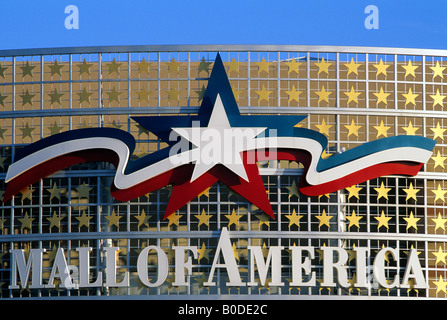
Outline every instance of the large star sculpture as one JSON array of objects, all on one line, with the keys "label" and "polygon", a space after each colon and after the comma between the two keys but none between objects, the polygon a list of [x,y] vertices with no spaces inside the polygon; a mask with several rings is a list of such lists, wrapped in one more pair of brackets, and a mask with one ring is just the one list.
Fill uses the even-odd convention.
[{"label": "large star sculpture", "polygon": [[265,136],[272,135],[293,136],[294,125],[303,120],[306,116],[273,116],[253,115],[247,116],[241,115],[219,53],[216,58],[200,108],[196,116],[144,116],[131,118],[142,126],[152,132],[169,145],[168,150],[178,143],[179,139],[172,139],[173,133],[190,143],[193,154],[191,163],[174,169],[176,177],[173,182],[173,187],[170,199],[165,214],[165,218],[182,207],[216,182],[220,181],[270,216],[274,218],[273,211],[256,163],[242,149],[240,141],[229,141],[228,137],[241,138],[238,133],[244,133],[243,137],[247,143],[253,142],[260,133]]}]

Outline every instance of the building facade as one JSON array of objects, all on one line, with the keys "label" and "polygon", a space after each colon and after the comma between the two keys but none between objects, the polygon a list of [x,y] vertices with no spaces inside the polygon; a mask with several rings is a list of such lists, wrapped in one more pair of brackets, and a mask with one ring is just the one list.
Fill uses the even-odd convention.
[{"label": "building facade", "polygon": [[[236,299],[278,299],[361,298],[444,299],[447,294],[446,179],[445,172],[447,123],[444,107],[446,101],[447,52],[438,50],[344,47],[285,46],[153,46],[64,48],[0,51],[0,189],[5,192],[7,171],[21,149],[30,144],[53,135],[81,128],[109,127],[127,131],[137,141],[131,159],[138,159],[169,146],[151,131],[133,120],[131,116],[195,115],[200,108],[216,58],[219,52],[241,115],[290,115],[307,116],[295,126],[312,130],[325,136],[329,142],[321,157],[328,158],[369,142],[395,136],[417,135],[437,141],[432,155],[416,176],[387,175],[318,196],[305,196],[298,187],[305,169],[301,163],[286,160],[257,162],[275,218],[269,216],[221,182],[215,183],[173,214],[163,219],[173,189],[169,185],[126,202],[116,201],[110,192],[116,168],[105,162],[87,162],[61,170],[27,187],[2,204],[0,220],[0,298],[105,298],[113,296],[150,299],[208,299],[218,297]],[[227,244],[231,244],[240,282],[231,280],[230,257],[223,252]],[[66,264],[69,277],[62,275]],[[138,267],[141,261],[147,264],[145,268]]]}]

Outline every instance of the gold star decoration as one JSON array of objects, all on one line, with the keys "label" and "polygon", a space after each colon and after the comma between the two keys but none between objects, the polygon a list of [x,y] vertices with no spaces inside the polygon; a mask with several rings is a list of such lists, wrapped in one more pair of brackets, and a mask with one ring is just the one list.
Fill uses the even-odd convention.
[{"label": "gold star decoration", "polygon": [[200,215],[193,215],[199,220],[198,227],[199,227],[203,224],[204,224],[209,227],[209,220],[212,216],[213,215],[208,215],[205,211],[205,209],[202,209],[202,211]]},{"label": "gold star decoration", "polygon": [[288,197],[290,198],[295,195],[297,197],[299,197],[298,188],[294,179],[291,186],[285,186],[285,188],[289,191],[289,195]]},{"label": "gold star decoration", "polygon": [[168,71],[169,73],[173,72],[177,72],[178,74],[179,70],[179,67],[180,63],[176,62],[175,58],[173,57],[171,61],[167,63],[168,67]]},{"label": "gold star decoration", "polygon": [[35,129],[35,127],[30,127],[28,122],[27,121],[24,128],[19,128],[20,131],[22,131],[22,139],[28,137],[32,139],[32,133]]},{"label": "gold star decoration", "polygon": [[1,63],[0,66],[0,76],[4,77],[3,78],[5,77],[4,72],[5,71],[9,68],[7,67],[2,67]]},{"label": "gold star decoration", "polygon": [[76,93],[79,97],[80,99],[80,103],[85,102],[90,103],[90,96],[93,94],[88,92],[87,91],[85,87],[84,87],[82,91],[80,93]]},{"label": "gold star decoration", "polygon": [[4,102],[4,100],[9,96],[4,95],[4,97],[0,92],[0,104],[4,107],[5,107]]},{"label": "gold star decoration", "polygon": [[314,126],[318,128],[320,133],[324,134],[329,137],[329,129],[333,126],[331,125],[327,125],[324,118],[323,118],[320,124]]},{"label": "gold star decoration", "polygon": [[33,138],[33,131],[37,128],[31,127],[30,128],[28,121],[25,125],[25,128],[19,128],[20,131],[22,131],[22,139],[25,139],[27,137]]},{"label": "gold star decoration", "polygon": [[381,182],[381,184],[380,188],[374,188],[378,194],[377,196],[377,200],[378,200],[383,197],[387,200],[388,200],[388,192],[392,189],[390,188],[385,188],[384,183],[385,182]]},{"label": "gold star decoration", "polygon": [[111,126],[116,128],[119,129],[123,126],[119,124],[115,121],[117,120],[113,120],[111,124],[110,124]]},{"label": "gold star decoration", "polygon": [[376,138],[379,139],[380,136],[388,137],[387,131],[391,128],[389,126],[385,126],[383,120],[381,120],[381,122],[379,126],[375,126],[373,127],[377,130],[377,134]]},{"label": "gold star decoration", "polygon": [[299,95],[303,92],[301,91],[296,90],[295,86],[293,85],[291,90],[289,91],[285,91],[288,96],[288,102],[294,101],[299,102]]},{"label": "gold star decoration", "polygon": [[[317,261],[321,262],[323,260],[323,256],[324,256],[323,250],[319,249],[314,250],[319,254],[319,260]],[[326,243],[322,243],[324,244],[320,247],[326,247]]]},{"label": "gold star decoration", "polygon": [[408,93],[402,94],[405,98],[406,99],[405,106],[409,104],[410,103],[416,106],[416,102],[415,99],[420,95],[418,94],[413,94],[411,87],[410,86]]},{"label": "gold star decoration", "polygon": [[45,218],[50,222],[50,226],[49,229],[56,227],[58,229],[60,229],[60,223],[63,218],[63,217],[58,216],[54,210],[52,217],[48,218]]},{"label": "gold star decoration", "polygon": [[[322,154],[321,152],[321,157],[322,159],[326,159],[330,157],[331,156],[333,155],[331,154],[326,152],[326,150],[323,150]],[[326,196],[329,200],[329,193],[325,193],[324,196]],[[319,195],[318,198],[319,199],[323,196],[321,195]]]},{"label": "gold star decoration", "polygon": [[436,202],[438,200],[442,200],[442,202],[445,202],[445,194],[447,191],[447,190],[443,190],[440,183],[438,183],[438,186],[436,190],[431,190],[431,192],[435,194],[435,198],[434,202]]},{"label": "gold star decoration", "polygon": [[352,186],[345,189],[349,192],[348,199],[352,197],[353,196],[357,198],[358,200],[359,198],[359,192],[362,188],[363,187],[358,187],[355,185]]},{"label": "gold star decoration", "polygon": [[233,55],[231,62],[227,63],[229,64],[229,69],[228,73],[230,74],[232,72],[237,72],[235,73],[239,74],[239,62],[236,62],[235,58]]},{"label": "gold star decoration", "polygon": [[84,182],[80,186],[76,188],[76,190],[78,193],[78,198],[89,198],[89,193],[93,188],[88,186],[88,184]]},{"label": "gold star decoration", "polygon": [[208,290],[210,289],[206,286],[204,286],[204,282],[205,284],[208,280],[208,277],[204,274],[206,273],[201,273],[201,276],[196,278],[195,280],[197,281],[199,285],[199,289],[204,288]]},{"label": "gold star decoration", "polygon": [[151,217],[151,215],[146,215],[145,211],[146,210],[142,209],[141,213],[134,217],[139,221],[137,227],[138,228],[139,228],[143,225],[149,227],[149,221],[148,221]]},{"label": "gold star decoration", "polygon": [[433,284],[435,284],[437,288],[436,293],[436,294],[440,292],[441,291],[447,294],[446,285],[447,287],[447,282],[443,280],[443,278],[441,274],[438,281],[433,281]]},{"label": "gold star decoration", "polygon": [[265,224],[268,227],[270,227],[270,218],[267,214],[263,213],[255,215],[255,216],[259,221],[259,227],[261,227]]},{"label": "gold star decoration", "polygon": [[443,138],[444,131],[446,131],[447,129],[442,129],[439,122],[437,122],[436,128],[430,128],[430,129],[434,134],[434,138],[432,139],[441,138],[443,140],[444,140],[444,136]]},{"label": "gold star decoration", "polygon": [[407,289],[407,293],[408,293],[413,290],[418,294],[419,292],[419,290],[414,288],[415,283],[415,279],[409,279],[407,282],[407,283],[410,287],[411,288]]},{"label": "gold star decoration", "polygon": [[348,97],[348,101],[347,104],[348,104],[353,101],[357,104],[358,104],[358,96],[362,93],[360,92],[356,92],[353,86],[351,86],[351,90],[348,92],[344,92],[344,94]]},{"label": "gold star decoration", "polygon": [[[236,90],[235,88],[231,88],[231,89],[233,92],[234,97],[239,104],[239,97],[242,91],[243,90]],[[203,90],[202,99],[205,94],[204,86],[202,86],[202,92]]]},{"label": "gold star decoration", "polygon": [[81,216],[79,217],[75,217],[79,222],[79,227],[78,225],[79,230],[82,226],[89,228],[89,223],[93,216],[87,216],[85,212],[86,211],[83,211]]},{"label": "gold star decoration", "polygon": [[23,73],[22,77],[23,76],[24,78],[27,74],[28,75],[32,78],[33,77],[32,70],[36,67],[34,66],[30,66],[29,61],[27,61],[25,65],[26,66],[21,66],[20,68],[22,69]]},{"label": "gold star decoration", "polygon": [[21,200],[22,202],[27,199],[30,201],[32,201],[32,194],[35,190],[28,186],[20,191],[21,195],[22,193]]},{"label": "gold star decoration", "polygon": [[416,230],[417,230],[417,222],[421,219],[419,218],[415,218],[413,213],[411,210],[410,215],[410,217],[406,218],[405,217],[403,218],[407,223],[406,230],[407,230],[412,227]]},{"label": "gold star decoration", "polygon": [[[390,263],[389,257],[390,253],[391,252],[386,252],[385,257],[384,255],[384,260],[389,263]],[[382,249],[386,248],[385,247],[385,244],[382,244],[381,250]],[[373,250],[377,253],[380,251],[377,250]]]},{"label": "gold star decoration", "polygon": [[[4,224],[6,221],[6,219],[4,219],[0,218],[0,230],[4,230]],[[1,258],[2,260],[2,256],[0,256],[0,263],[2,263]]]},{"label": "gold star decoration", "polygon": [[443,71],[447,68],[445,67],[441,67],[438,60],[436,63],[435,67],[430,67],[430,68],[433,72],[433,80],[438,76],[443,79]]},{"label": "gold star decoration", "polygon": [[203,195],[207,197],[208,199],[209,197],[209,192],[211,188],[212,187],[209,187],[207,188],[200,193],[199,193],[197,197],[199,198]]},{"label": "gold star decoration", "polygon": [[268,103],[269,101],[269,96],[273,91],[266,90],[265,86],[263,84],[261,90],[255,91],[255,92],[258,96],[258,103],[259,103],[264,100]]},{"label": "gold star decoration", "polygon": [[176,213],[174,214],[172,214],[167,217],[168,221],[169,219],[168,226],[168,227],[174,224],[175,225],[179,226],[179,221],[181,217],[183,217],[184,216]]},{"label": "gold star decoration", "polygon": [[288,67],[288,74],[289,74],[293,72],[297,72],[295,73],[299,74],[299,67],[302,63],[301,62],[297,62],[295,61],[295,57],[292,57],[291,61],[285,62],[285,63]]},{"label": "gold star decoration", "polygon": [[80,123],[78,126],[79,129],[86,128],[90,128],[92,127],[88,125],[85,119],[84,119],[81,125]]},{"label": "gold star decoration", "polygon": [[446,261],[447,252],[444,252],[441,245],[439,245],[438,250],[437,252],[432,252],[432,254],[436,257],[436,261],[435,264],[438,264],[440,262],[444,263],[445,266],[447,264]]},{"label": "gold star decoration", "polygon": [[421,253],[421,251],[418,251],[415,249],[413,244],[411,244],[410,249],[409,251],[404,251],[404,255],[405,253],[408,257],[410,254],[411,250],[415,250],[418,257]]},{"label": "gold star decoration", "polygon": [[262,58],[261,62],[257,62],[255,63],[258,67],[258,72],[261,73],[263,71],[267,73],[269,73],[269,67],[271,63],[270,62],[266,62],[265,57],[262,57]]},{"label": "gold star decoration", "polygon": [[239,261],[240,259],[239,255],[241,250],[239,249],[237,249],[236,243],[233,242],[232,247],[233,253],[235,258]]},{"label": "gold star decoration", "polygon": [[409,60],[407,65],[402,65],[402,68],[405,69],[406,73],[405,74],[405,78],[409,75],[413,75],[411,76],[416,77],[415,74],[415,70],[420,66],[413,66],[411,60]]},{"label": "gold star decoration", "polygon": [[416,131],[420,129],[416,127],[413,127],[412,122],[410,121],[407,127],[403,127],[403,130],[405,130],[407,135],[416,135]]},{"label": "gold star decoration", "polygon": [[439,89],[438,88],[435,95],[430,95],[430,96],[433,100],[433,107],[440,105],[443,109],[443,101],[446,97],[445,95],[441,95],[439,91]]},{"label": "gold star decoration", "polygon": [[137,92],[139,101],[140,102],[144,101],[149,102],[149,97],[150,91],[148,91],[144,89],[141,90]]},{"label": "gold star decoration", "polygon": [[406,201],[408,201],[410,199],[415,199],[413,200],[417,201],[416,194],[421,190],[419,189],[414,189],[413,185],[411,182],[409,188],[405,189],[405,187],[403,190],[406,194]]},{"label": "gold star decoration", "polygon": [[170,101],[174,100],[175,101],[179,101],[179,96],[180,92],[174,88],[173,88],[168,91],[167,92],[168,96],[168,100]]},{"label": "gold star decoration", "polygon": [[379,62],[379,64],[373,64],[373,66],[377,69],[376,73],[376,77],[377,77],[381,74],[383,74],[386,78],[387,74],[387,71],[386,73],[387,68],[391,65],[388,65],[384,64],[382,58],[381,58]]},{"label": "gold star decoration", "polygon": [[115,101],[119,103],[119,96],[123,93],[121,92],[116,90],[114,85],[111,92],[106,92],[107,96],[108,94],[109,99],[109,103],[113,101]]},{"label": "gold star decoration", "polygon": [[105,64],[108,66],[109,70],[109,74],[112,74],[114,72],[118,74],[119,76],[119,69],[122,64],[123,63],[117,63],[114,57],[112,61],[113,62]]},{"label": "gold star decoration", "polygon": [[322,72],[326,73],[328,75],[329,73],[329,69],[328,71],[329,66],[333,63],[329,63],[325,61],[324,56],[320,62],[316,62],[315,64],[318,68],[318,75]]},{"label": "gold star decoration", "polygon": [[[356,289],[359,293],[360,292],[360,288],[356,288],[354,287],[357,282],[357,277],[355,273],[354,273],[352,277],[352,279],[347,279],[347,281],[350,285],[349,290],[348,288],[348,292],[352,292],[351,291]],[[354,252],[354,254],[356,253],[352,250],[350,251]]]},{"label": "gold star decoration", "polygon": [[447,221],[447,219],[443,218],[440,212],[438,212],[438,214],[437,218],[432,218],[432,221],[435,222],[435,231],[439,228],[440,228],[445,231],[445,224]]},{"label": "gold star decoration", "polygon": [[201,71],[205,71],[209,76],[209,68],[212,63],[213,62],[206,62],[204,57],[202,57],[202,59],[198,67],[198,73],[199,75]]},{"label": "gold star decoration", "polygon": [[114,225],[119,228],[119,220],[123,217],[116,214],[114,209],[113,208],[112,213],[110,216],[105,216],[105,217],[108,221],[108,228],[109,228],[113,225]]},{"label": "gold star decoration", "polygon": [[373,95],[375,95],[377,99],[376,104],[377,105],[382,102],[383,103],[386,105],[387,105],[387,98],[390,94],[391,93],[386,93],[384,92],[383,87],[381,87],[378,93],[373,92]]},{"label": "gold star decoration", "polygon": [[52,188],[47,190],[50,194],[50,201],[54,198],[58,198],[56,199],[61,200],[61,193],[63,189],[57,188],[57,185],[55,181]]},{"label": "gold star decoration", "polygon": [[348,63],[343,64],[348,68],[348,77],[350,73],[356,73],[354,74],[358,75],[358,69],[361,64],[359,63],[355,63],[353,58],[350,59],[352,60]]},{"label": "gold star decoration", "polygon": [[[174,281],[175,281],[175,277],[173,273],[171,276],[170,276],[165,280],[168,285],[168,290],[171,289],[172,289]],[[179,287],[175,287],[177,290],[178,292],[179,288]]]},{"label": "gold star decoration", "polygon": [[204,85],[202,85],[202,87],[199,91],[195,91],[195,92],[198,96],[198,100],[199,102],[203,100],[204,95],[206,91],[206,89]]},{"label": "gold star decoration", "polygon": [[362,216],[357,216],[355,212],[355,210],[353,210],[351,216],[346,216],[346,219],[350,222],[348,226],[348,229],[353,226],[360,228],[359,222],[362,218]]},{"label": "gold star decoration", "polygon": [[30,217],[28,213],[29,212],[25,212],[25,216],[22,218],[18,218],[18,219],[21,224],[21,229],[23,232],[23,229],[27,229],[31,230],[32,226],[32,221],[33,223],[34,218],[30,218]]},{"label": "gold star decoration", "polygon": [[63,65],[59,65],[57,60],[55,60],[53,64],[47,67],[49,67],[51,71],[51,76],[58,74],[60,77],[61,75],[61,69],[65,66]]},{"label": "gold star decoration", "polygon": [[149,130],[145,128],[138,124],[136,126],[138,129],[138,136],[140,137],[141,134],[147,134],[149,137]]},{"label": "gold star decoration", "polygon": [[[4,161],[8,158],[6,157],[0,157],[0,168],[4,168]],[[4,191],[1,191],[0,189],[0,199],[2,199]]]},{"label": "gold star decoration", "polygon": [[320,221],[318,226],[319,228],[324,225],[327,225],[325,226],[330,227],[329,222],[329,220],[333,218],[333,216],[328,216],[326,213],[325,209],[323,209],[323,211],[321,215],[317,215],[316,218]]},{"label": "gold star decoration", "polygon": [[[322,155],[321,153],[321,158],[324,159],[326,159],[332,156],[332,154],[331,153],[327,153],[326,150],[323,150]],[[330,198],[328,194],[324,194],[324,196],[327,196],[325,197]],[[323,196],[321,195],[317,197],[321,198]]]},{"label": "gold star decoration", "polygon": [[51,98],[51,102],[50,103],[51,105],[56,102],[60,104],[58,105],[61,105],[61,97],[65,94],[58,93],[57,89],[55,87],[55,90],[51,93],[47,95]]},{"label": "gold star decoration", "polygon": [[386,217],[384,211],[382,210],[380,217],[374,217],[379,223],[377,229],[381,229],[379,228],[383,226],[386,227],[388,229],[389,229],[388,222],[391,218],[392,217]]},{"label": "gold star decoration", "polygon": [[235,213],[235,209],[233,209],[231,215],[225,215],[225,216],[229,221],[228,227],[229,227],[233,224],[236,224],[234,225],[239,226],[239,219],[243,216]]},{"label": "gold star decoration", "polygon": [[9,129],[3,129],[1,126],[0,129],[0,138],[4,139],[4,133]]},{"label": "gold star decoration", "polygon": [[319,98],[318,101],[319,104],[322,101],[326,101],[328,104],[329,102],[328,98],[331,93],[332,95],[332,92],[328,91],[326,91],[324,86],[323,85],[320,91],[315,91],[315,94],[317,94]]},{"label": "gold star decoration", "polygon": [[57,122],[56,121],[49,127],[47,127],[48,131],[49,129],[52,136],[53,135],[59,133],[60,133],[60,131],[65,127],[61,126],[58,126]]},{"label": "gold star decoration", "polygon": [[297,214],[295,209],[294,208],[292,214],[286,215],[285,216],[288,220],[289,218],[289,223],[288,227],[290,228],[292,225],[296,225],[299,229],[300,228],[300,224],[299,222],[303,215],[299,215]]},{"label": "gold star decoration", "polygon": [[28,103],[29,105],[33,105],[33,104],[32,100],[35,95],[34,94],[30,94],[28,88],[25,93],[25,94],[20,95],[21,99],[22,97],[22,106],[23,106]]},{"label": "gold star decoration", "polygon": [[203,259],[207,259],[205,260],[209,261],[209,254],[212,250],[211,249],[207,249],[206,246],[204,242],[202,242],[202,247],[197,249],[198,255],[199,253],[198,261],[202,260]]},{"label": "gold star decoration", "polygon": [[84,73],[88,73],[86,74],[90,75],[90,68],[94,65],[90,63],[87,63],[85,58],[84,58],[83,62],[79,64],[78,65],[80,73],[81,76]]},{"label": "gold star decoration", "polygon": [[359,137],[358,132],[358,131],[362,126],[355,125],[355,123],[353,119],[352,120],[350,125],[344,125],[347,130],[348,128],[348,137],[352,136],[350,135],[355,135],[357,137]]},{"label": "gold star decoration", "polygon": [[138,67],[138,69],[139,73],[144,72],[149,73],[149,68],[151,64],[151,63],[146,62],[144,56],[141,62],[136,62],[136,64]]},{"label": "gold star decoration", "polygon": [[[332,292],[332,288],[330,287],[321,287],[319,288],[319,292],[320,292],[325,289],[329,292]],[[323,281],[323,279],[316,279],[316,280],[320,285],[320,287]]]}]

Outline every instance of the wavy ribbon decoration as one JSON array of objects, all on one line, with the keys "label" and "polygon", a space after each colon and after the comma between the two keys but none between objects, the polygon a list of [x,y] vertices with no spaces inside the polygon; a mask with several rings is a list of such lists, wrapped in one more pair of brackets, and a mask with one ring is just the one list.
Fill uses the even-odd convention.
[{"label": "wavy ribbon decoration", "polygon": [[[29,145],[17,152],[15,162],[9,166],[5,182],[7,186],[3,201],[6,201],[26,187],[58,171],[80,163],[91,161],[104,161],[114,164],[116,171],[112,188],[112,196],[119,201],[128,201],[171,184],[180,185],[190,180],[194,165],[191,157],[185,157],[184,153],[169,155],[170,147],[155,152],[137,160],[130,160],[135,147],[135,141],[131,134],[123,130],[111,128],[90,128],[69,131],[48,137]],[[249,149],[242,151],[243,159],[250,157],[256,161],[271,160],[287,160],[301,162],[305,167],[305,172],[299,183],[300,192],[309,196],[316,196],[332,192],[382,176],[394,174],[415,176],[429,159],[436,142],[427,138],[416,136],[398,136],[379,139],[324,159],[320,158],[326,146],[320,133],[302,128],[295,128],[294,137],[266,137],[256,138],[260,145],[269,146],[269,150]],[[177,210],[189,201],[183,200],[175,206]],[[174,212],[168,205],[165,217]]]}]

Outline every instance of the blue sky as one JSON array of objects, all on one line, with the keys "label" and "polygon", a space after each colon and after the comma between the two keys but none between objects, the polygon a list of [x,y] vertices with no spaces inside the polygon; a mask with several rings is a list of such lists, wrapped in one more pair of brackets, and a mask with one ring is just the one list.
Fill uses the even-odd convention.
[{"label": "blue sky", "polygon": [[[363,46],[447,49],[447,0],[413,1],[394,0],[382,1],[349,0],[344,1],[328,0],[313,1],[281,0],[224,0],[220,1],[208,0],[184,0],[180,1],[166,0],[108,0],[48,0],[42,1],[17,0],[2,2],[0,14],[0,49],[114,45],[191,44],[275,44]],[[79,30],[66,30],[64,23],[66,17],[65,8],[69,5],[76,5],[79,10]],[[371,4],[379,9],[379,30],[369,30],[364,27],[364,22],[368,15],[364,13],[365,7]]]}]

